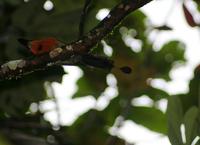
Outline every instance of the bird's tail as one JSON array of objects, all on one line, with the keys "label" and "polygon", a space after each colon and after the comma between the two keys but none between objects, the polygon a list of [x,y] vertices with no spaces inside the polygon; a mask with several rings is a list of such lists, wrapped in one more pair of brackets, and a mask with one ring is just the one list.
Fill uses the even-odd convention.
[{"label": "bird's tail", "polygon": [[133,70],[129,67],[128,66],[118,67],[114,65],[114,61],[111,60],[105,57],[97,56],[89,54],[83,54],[85,55],[81,55],[81,62],[84,64],[95,67],[105,69],[110,70],[114,68],[120,69],[123,73],[130,74],[132,71]]},{"label": "bird's tail", "polygon": [[22,38],[18,38],[20,39],[17,39],[19,43],[26,47],[28,47],[28,42],[30,41]]}]

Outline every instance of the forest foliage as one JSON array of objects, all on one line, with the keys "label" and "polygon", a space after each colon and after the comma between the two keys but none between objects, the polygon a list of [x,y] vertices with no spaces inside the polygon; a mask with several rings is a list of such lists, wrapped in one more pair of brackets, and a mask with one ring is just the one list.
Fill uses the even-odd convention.
[{"label": "forest foliage", "polygon": [[[126,17],[117,27],[113,29],[112,33],[104,38],[104,42],[113,49],[112,56],[107,56],[103,50],[105,46],[101,42],[93,48],[92,54],[110,57],[117,65],[121,66],[126,65],[132,67],[132,73],[128,75],[114,69],[110,72],[100,69],[81,66],[84,75],[76,82],[78,89],[72,97],[74,99],[91,95],[98,100],[106,88],[110,87],[106,80],[108,75],[111,74],[116,78],[117,82],[118,95],[110,101],[107,107],[101,111],[94,108],[83,114],[70,126],[61,126],[58,130],[43,117],[45,112],[40,111],[34,112],[29,111],[31,103],[39,103],[46,100],[54,100],[54,97],[48,96],[47,89],[44,84],[47,82],[56,82],[61,83],[63,75],[67,75],[62,66],[55,66],[45,70],[32,73],[15,80],[8,80],[0,83],[0,145],[11,145],[18,144],[23,145],[30,144],[45,145],[49,144],[54,145],[60,144],[65,145],[78,145],[82,144],[93,145],[106,145],[112,144],[121,145],[125,144],[125,140],[109,133],[109,129],[114,125],[117,129],[122,126],[124,121],[129,120],[141,125],[153,131],[169,136],[170,142],[174,145],[191,144],[195,137],[200,135],[199,99],[200,95],[200,67],[198,66],[194,71],[194,76],[189,85],[189,92],[185,94],[180,94],[171,96],[164,90],[152,87],[150,83],[152,79],[162,79],[168,81],[172,80],[169,75],[170,70],[176,66],[183,65],[188,61],[184,58],[185,48],[184,42],[173,40],[166,43],[155,51],[153,42],[149,41],[149,34],[153,31],[174,31],[167,27],[153,27],[147,24],[148,18],[142,11],[137,10]],[[68,43],[78,39],[80,18],[84,3],[82,0],[52,0],[54,7],[48,11],[43,7],[46,0],[30,0],[27,2],[20,0],[4,0],[0,2],[0,63],[2,64],[8,61],[28,57],[28,54],[23,51],[23,47],[17,42],[17,38],[23,38],[36,39],[51,36]],[[86,18],[85,25],[85,32],[87,32],[97,25],[99,21],[95,18],[98,11],[103,8],[111,9],[121,0],[97,0],[92,2],[90,11]],[[133,99],[146,95],[152,100],[153,105],[149,106],[136,106],[132,103]],[[158,102],[163,99],[169,99],[166,113],[162,112],[157,106]],[[140,42],[141,46],[137,49],[125,41],[129,39]],[[181,135],[180,128],[184,124],[186,132],[186,143],[183,142]],[[198,0],[193,0],[197,5],[198,10],[200,11],[200,4]],[[186,16],[186,21],[190,25],[191,17]],[[116,123],[119,117],[123,118],[121,122]]]}]

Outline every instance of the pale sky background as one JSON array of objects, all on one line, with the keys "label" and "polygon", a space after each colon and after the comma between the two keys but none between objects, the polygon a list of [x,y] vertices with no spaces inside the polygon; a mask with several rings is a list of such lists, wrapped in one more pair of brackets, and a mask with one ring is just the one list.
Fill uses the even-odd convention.
[{"label": "pale sky background", "polygon": [[[200,46],[200,30],[196,28],[189,27],[185,21],[181,7],[181,0],[156,0],[143,7],[142,9],[149,18],[154,25],[162,25],[165,21],[168,16],[167,24],[173,28],[174,30],[170,32],[160,32],[159,35],[152,34],[151,38],[155,43],[155,49],[162,45],[171,39],[175,39],[182,40],[186,45],[186,53],[185,55],[188,62],[185,66],[176,68],[173,69],[170,73],[172,80],[171,82],[166,82],[160,79],[153,80],[152,85],[155,87],[165,90],[171,94],[184,93],[188,91],[188,82],[193,76],[193,70],[196,65],[200,63],[200,48],[197,47]],[[91,108],[96,107],[99,109],[103,109],[107,104],[105,97],[102,96],[97,102],[90,96],[73,100],[72,101],[71,97],[77,88],[75,84],[76,80],[81,77],[82,73],[78,67],[72,67],[66,66],[64,67],[68,74],[63,76],[63,80],[61,84],[57,83],[52,84],[55,90],[55,94],[59,108],[58,109],[60,113],[60,123],[64,125],[68,125],[72,124],[77,117]],[[151,131],[145,128],[130,121],[126,121],[124,125],[117,134],[117,135],[122,137],[126,139],[127,141],[136,143],[136,145],[170,145],[168,138],[157,133]],[[47,101],[41,102],[40,109],[48,113],[45,113],[45,118],[49,120],[56,125],[58,122],[58,115],[55,109],[55,102],[51,100]],[[132,102],[136,105],[144,105],[148,106],[151,102],[151,99],[145,96],[135,100]],[[115,89],[115,85],[107,88],[105,92],[109,97],[107,99],[111,99],[116,96],[118,92]],[[164,99],[159,102],[159,106],[162,111],[166,111],[167,101]],[[193,3],[190,2],[190,0],[186,1],[191,4],[189,5],[191,9],[195,14],[195,16],[199,22],[200,18],[195,11]],[[108,11],[104,10],[99,13],[98,18],[100,19],[106,15]],[[115,79],[111,74],[108,78],[108,82],[111,82],[115,84]],[[49,0],[45,5],[46,9],[50,8],[51,9],[53,5]],[[116,128],[111,128],[110,133]],[[33,109],[35,108],[33,103],[31,107]],[[174,8],[171,4],[175,4]],[[171,11],[170,16],[169,11]]]}]

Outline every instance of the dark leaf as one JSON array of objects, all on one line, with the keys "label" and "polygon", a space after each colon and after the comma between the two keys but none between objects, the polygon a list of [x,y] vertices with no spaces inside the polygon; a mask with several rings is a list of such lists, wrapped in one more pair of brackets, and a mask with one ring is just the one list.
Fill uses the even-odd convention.
[{"label": "dark leaf", "polygon": [[172,96],[173,97],[169,97],[168,102],[167,112],[168,128],[168,135],[169,139],[172,144],[181,145],[183,144],[180,130],[180,127],[182,123],[183,118],[183,114],[182,105],[180,99],[178,97]]},{"label": "dark leaf", "polygon": [[167,123],[165,114],[159,110],[155,108],[147,107],[133,107],[132,109],[131,107],[131,112],[127,119],[131,119],[131,120],[148,128],[154,131],[159,132],[165,134],[167,133]]},{"label": "dark leaf", "polygon": [[99,69],[96,69],[84,68],[84,77],[82,77],[77,81],[78,89],[74,96],[72,97],[81,97],[89,95],[95,96],[93,97],[98,98],[105,89],[107,86],[106,80],[107,72],[107,71]]},{"label": "dark leaf", "polygon": [[186,145],[191,145],[192,141],[194,140],[196,136],[198,136],[197,132],[198,132],[199,125],[198,120],[199,115],[199,111],[197,107],[191,107],[186,113],[184,117],[185,132],[186,138]]}]

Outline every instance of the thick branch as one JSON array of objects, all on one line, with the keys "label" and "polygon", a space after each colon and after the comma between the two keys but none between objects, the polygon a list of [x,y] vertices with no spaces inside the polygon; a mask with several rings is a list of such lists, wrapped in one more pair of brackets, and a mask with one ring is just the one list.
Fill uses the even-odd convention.
[{"label": "thick branch", "polygon": [[152,1],[153,0],[123,0],[123,1],[113,8],[107,16],[107,17],[103,19],[100,23],[87,34],[77,41],[71,43],[62,48],[57,48],[48,53],[37,57],[31,60],[27,60],[23,59],[19,60],[11,61],[2,65],[1,64],[0,73],[0,81],[8,79],[17,78],[29,73],[33,72],[37,70],[45,69],[50,66],[60,64],[65,60],[65,64],[76,65],[80,63],[79,57],[81,54],[88,53],[92,48],[94,46],[114,29],[115,26],[119,24],[121,20],[127,16],[128,14],[137,9]]}]

